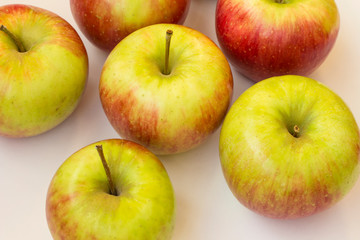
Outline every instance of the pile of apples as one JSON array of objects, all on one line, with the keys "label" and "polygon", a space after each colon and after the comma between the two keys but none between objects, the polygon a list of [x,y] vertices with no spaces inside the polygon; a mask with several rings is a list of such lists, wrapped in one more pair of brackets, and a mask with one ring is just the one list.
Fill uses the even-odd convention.
[{"label": "pile of apples", "polygon": [[[60,167],[49,185],[46,207],[48,225],[54,239],[170,239],[174,228],[175,198],[170,179],[164,167],[156,155],[185,152],[201,144],[222,125],[219,145],[221,166],[226,180],[235,197],[249,209],[267,217],[288,219],[308,216],[331,207],[346,195],[358,179],[360,143],[358,126],[351,112],[342,99],[324,85],[306,76],[314,71],[323,62],[335,43],[339,28],[339,12],[333,0],[314,0],[309,3],[297,0],[218,0],[216,11],[216,32],[221,49],[201,32],[181,25],[185,20],[191,0],[94,1],[70,0],[71,11],[81,31],[93,44],[109,53],[99,81],[99,95],[106,117],[122,139],[105,139],[87,146],[70,156]],[[88,75],[88,56],[82,40],[72,26],[56,14],[38,7],[16,4],[0,6],[0,135],[15,138],[35,136],[50,130],[62,122],[76,109],[85,88]],[[233,92],[233,77],[228,60],[235,69],[255,83],[230,106]]]}]

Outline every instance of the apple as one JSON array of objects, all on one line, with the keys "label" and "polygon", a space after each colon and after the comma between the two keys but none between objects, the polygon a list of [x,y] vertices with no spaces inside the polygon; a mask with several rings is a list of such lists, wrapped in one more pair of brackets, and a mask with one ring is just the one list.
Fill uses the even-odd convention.
[{"label": "apple", "polygon": [[306,76],[316,70],[326,58],[333,47],[339,31],[339,15],[337,7],[333,0],[315,0],[311,1],[291,0],[218,0],[216,10],[216,33],[220,46],[232,65],[244,76],[254,81],[259,81],[270,77],[284,75],[299,75]]},{"label": "apple", "polygon": [[91,1],[83,0],[70,0],[71,9],[73,16],[79,27],[84,34],[93,44],[102,49],[110,51],[125,37],[136,30],[149,25],[160,23],[173,23],[182,24],[185,20],[190,4],[190,0],[135,0],[95,0]]},{"label": "apple", "polygon": [[273,218],[289,219],[308,216],[329,208],[343,198],[354,185],[359,176],[359,156],[360,146],[358,126],[350,110],[338,95],[322,84],[310,78],[292,75],[268,78],[255,84],[243,93],[234,103],[224,121],[221,131],[219,144],[221,165],[226,180],[232,192],[241,203],[248,208],[262,215]]},{"label": "apple", "polygon": [[99,87],[100,97],[105,114],[114,128],[123,138],[131,140],[141,144],[156,154],[173,154],[182,152],[192,149],[200,144],[219,127],[228,109],[231,100],[233,88],[233,80],[230,67],[225,57],[219,48],[205,35],[193,29],[181,25],[171,24],[156,24],[136,31],[125,38],[115,47],[108,57],[103,67]]},{"label": "apple", "polygon": [[76,108],[86,85],[88,70],[88,58],[86,50],[79,36],[72,26],[59,16],[46,10],[32,6],[15,4],[0,6],[0,127],[0,135],[11,137],[30,137],[50,130],[65,120]]},{"label": "apple", "polygon": [[147,149],[135,143],[120,139],[110,139],[91,144],[83,148],[72,155],[62,164],[55,174],[49,186],[46,203],[46,213],[48,225],[54,240],[64,239],[69,240],[108,239],[157,239],[162,240],[171,238],[174,225],[175,202],[173,188],[165,168],[157,157]]}]

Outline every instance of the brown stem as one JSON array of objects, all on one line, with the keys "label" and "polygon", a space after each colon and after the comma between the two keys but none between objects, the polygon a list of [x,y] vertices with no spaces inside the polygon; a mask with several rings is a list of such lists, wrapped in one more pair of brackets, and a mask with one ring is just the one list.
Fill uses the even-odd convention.
[{"label": "brown stem", "polygon": [[165,58],[165,62],[164,73],[165,75],[169,75],[170,74],[169,67],[169,62],[170,46],[171,39],[173,32],[173,31],[169,29],[169,30],[166,31],[166,41]]},{"label": "brown stem", "polygon": [[3,25],[1,25],[0,28],[1,32],[2,31],[10,37],[17,47],[19,52],[26,52],[26,50],[24,46],[20,40],[14,35]]},{"label": "brown stem", "polygon": [[293,132],[293,136],[297,138],[298,138],[300,133],[300,129],[298,125],[294,125],[293,129],[294,131]]},{"label": "brown stem", "polygon": [[97,150],[102,162],[104,169],[106,173],[109,185],[110,190],[110,194],[116,196],[118,196],[115,186],[112,179],[109,167],[105,159],[105,157],[103,151],[102,145],[96,145]]}]

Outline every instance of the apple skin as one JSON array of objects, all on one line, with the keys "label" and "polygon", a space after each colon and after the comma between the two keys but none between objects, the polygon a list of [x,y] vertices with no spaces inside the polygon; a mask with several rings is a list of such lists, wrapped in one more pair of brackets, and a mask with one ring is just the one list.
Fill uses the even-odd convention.
[{"label": "apple skin", "polygon": [[[197,31],[180,25],[170,24],[158,24],[143,28],[131,34],[119,43],[110,54],[104,65],[99,85],[100,97],[105,114],[114,128],[122,137],[136,142],[146,147],[156,154],[173,154],[186,151],[199,145],[220,126],[230,104],[233,88],[233,80],[230,67],[225,57],[221,51],[208,37]],[[169,65],[172,72],[168,75],[163,74],[165,51],[165,36],[168,29],[172,30],[173,34],[170,46]]]},{"label": "apple skin", "polygon": [[[224,121],[221,131],[219,144],[221,164],[225,178],[232,192],[241,203],[248,208],[262,215],[273,218],[288,219],[303,217],[311,215],[329,208],[342,199],[353,186],[359,177],[359,129],[352,114],[341,98],[322,84],[309,78],[290,75],[270,78],[254,85],[243,93],[234,103]],[[294,129],[295,124],[299,127],[300,131],[296,137]]]},{"label": "apple skin", "polygon": [[70,0],[71,10],[75,20],[83,33],[93,44],[102,49],[110,51],[124,38],[131,33],[143,27],[159,23],[174,23],[181,24],[185,21],[190,5],[190,0],[135,0],[95,0],[91,1],[83,0]]},{"label": "apple skin", "polygon": [[284,4],[277,3],[273,0],[218,0],[216,11],[216,32],[220,46],[232,65],[244,76],[254,81],[259,81],[273,76],[290,75],[299,75],[306,76],[316,70],[326,58],[333,47],[338,34],[340,23],[338,10],[334,0],[286,0]]},{"label": "apple skin", "polygon": [[[171,239],[174,224],[175,202],[173,188],[165,168],[157,157],[145,148],[135,143],[126,140],[116,139],[109,139],[86,146],[68,158],[57,171],[52,180],[48,190],[46,205],[46,214],[49,228],[54,240],[67,239],[65,240],[114,239]],[[115,186],[119,195],[115,196],[110,194],[106,175],[95,145],[102,145],[105,157],[110,169]]]},{"label": "apple skin", "polygon": [[65,120],[75,109],[82,95],[86,84],[88,72],[88,58],[86,50],[80,38],[74,29],[65,20],[53,13],[37,7],[17,4],[0,6],[0,25],[3,25],[25,45],[26,52],[19,52],[11,38],[0,30],[0,135],[11,137],[30,137],[50,130]]}]

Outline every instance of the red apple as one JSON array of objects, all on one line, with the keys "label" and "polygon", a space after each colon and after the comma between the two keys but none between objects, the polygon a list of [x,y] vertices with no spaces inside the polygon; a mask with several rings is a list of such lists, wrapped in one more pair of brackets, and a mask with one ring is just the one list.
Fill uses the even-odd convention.
[{"label": "red apple", "polygon": [[315,0],[311,1],[285,0],[218,0],[216,14],[216,30],[219,44],[232,65],[245,76],[255,81],[259,81],[269,77],[288,74],[307,75],[313,72],[326,58],[333,46],[337,37],[339,28],[339,16],[337,7],[333,0]]},{"label": "red apple", "polygon": [[83,0],[70,0],[71,9],[75,20],[83,33],[91,42],[102,49],[111,50],[115,47],[118,42],[128,35],[136,30],[146,26],[158,23],[176,23],[181,24],[185,21],[191,0],[142,0],[138,1],[130,0],[95,0],[91,1]]}]

